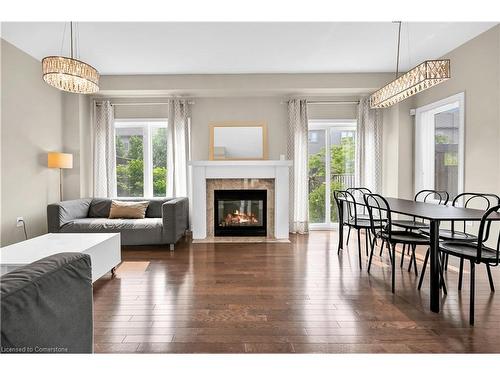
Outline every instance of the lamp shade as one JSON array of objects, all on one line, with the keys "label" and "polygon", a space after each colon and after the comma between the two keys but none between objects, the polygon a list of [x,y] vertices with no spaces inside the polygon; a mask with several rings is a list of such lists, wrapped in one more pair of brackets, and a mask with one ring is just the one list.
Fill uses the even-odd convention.
[{"label": "lamp shade", "polygon": [[55,168],[68,169],[73,168],[73,155],[68,153],[50,152],[48,154],[48,167],[51,168]]}]

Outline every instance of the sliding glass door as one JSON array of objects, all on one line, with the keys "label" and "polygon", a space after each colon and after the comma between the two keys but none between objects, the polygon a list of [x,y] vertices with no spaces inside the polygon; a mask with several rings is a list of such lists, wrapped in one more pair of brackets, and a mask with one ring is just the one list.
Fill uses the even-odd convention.
[{"label": "sliding glass door", "polygon": [[312,229],[329,229],[337,222],[337,214],[333,195],[333,191],[343,189],[354,186],[355,162],[356,120],[310,120],[309,125],[309,213],[309,218]]},{"label": "sliding glass door", "polygon": [[415,190],[431,189],[448,191],[451,200],[463,191],[464,161],[464,94],[460,93],[434,103],[416,109],[415,156]]}]

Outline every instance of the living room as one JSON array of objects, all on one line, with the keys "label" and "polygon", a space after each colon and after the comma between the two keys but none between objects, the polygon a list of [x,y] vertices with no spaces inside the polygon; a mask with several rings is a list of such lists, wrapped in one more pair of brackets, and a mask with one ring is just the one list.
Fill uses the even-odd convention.
[{"label": "living room", "polygon": [[[403,21],[351,16],[344,20],[301,17],[263,19],[256,16],[197,17],[162,20],[133,17],[133,12],[125,19],[83,17],[69,10],[54,19],[46,16],[20,17],[14,6],[11,17],[1,17],[1,222],[0,236],[2,353],[197,354],[329,354],[356,353],[370,364],[365,354],[498,353],[500,313],[494,285],[499,283],[500,193],[500,25],[488,15],[437,17],[390,14]],[[343,356],[326,356],[324,365]],[[314,357],[306,356],[304,364],[314,363]]]}]

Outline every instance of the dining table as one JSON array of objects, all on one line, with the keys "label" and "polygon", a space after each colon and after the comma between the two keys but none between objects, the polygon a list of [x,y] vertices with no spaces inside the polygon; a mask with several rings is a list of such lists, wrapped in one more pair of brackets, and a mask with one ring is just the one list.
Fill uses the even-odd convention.
[{"label": "dining table", "polygon": [[[398,198],[385,197],[388,203],[391,212],[423,219],[429,221],[430,253],[430,310],[438,314],[440,310],[440,286],[441,282],[439,268],[439,227],[442,222],[467,221],[474,222],[480,221],[485,213],[483,210],[453,206],[449,206]],[[344,208],[339,211],[339,240],[338,251],[340,252],[343,248],[343,226]],[[357,205],[366,206],[363,197],[359,196],[354,198]],[[496,212],[490,215],[488,219],[497,221],[500,220],[500,213]],[[343,207],[347,201],[347,198],[340,198]]]}]

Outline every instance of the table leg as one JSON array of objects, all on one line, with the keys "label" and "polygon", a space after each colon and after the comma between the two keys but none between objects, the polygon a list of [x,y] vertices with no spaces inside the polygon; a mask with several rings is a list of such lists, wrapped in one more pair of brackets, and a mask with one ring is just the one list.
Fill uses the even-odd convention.
[{"label": "table leg", "polygon": [[430,305],[431,311],[438,313],[440,310],[440,282],[439,261],[438,257],[439,253],[439,220],[431,220],[430,223]]},{"label": "table leg", "polygon": [[343,248],[343,219],[344,203],[345,202],[341,201],[341,207],[339,207],[338,217],[339,229],[339,235],[338,254]]}]

